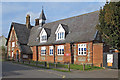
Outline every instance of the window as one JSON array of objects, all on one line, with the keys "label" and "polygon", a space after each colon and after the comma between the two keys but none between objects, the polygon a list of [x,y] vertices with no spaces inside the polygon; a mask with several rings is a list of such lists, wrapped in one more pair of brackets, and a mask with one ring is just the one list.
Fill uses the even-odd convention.
[{"label": "window", "polygon": [[43,35],[41,38],[43,38],[40,40],[45,41],[47,40],[47,35]]},{"label": "window", "polygon": [[62,39],[64,39],[64,32],[62,32]]},{"label": "window", "polygon": [[65,38],[65,30],[62,24],[59,24],[57,29],[55,33],[56,35],[56,41],[59,40],[64,40]]},{"label": "window", "polygon": [[47,42],[47,34],[44,28],[43,28],[40,33],[40,42]]},{"label": "window", "polygon": [[49,46],[49,55],[53,55],[53,46]]},{"label": "window", "polygon": [[12,57],[14,57],[13,51],[12,53]]},{"label": "window", "polygon": [[59,38],[59,32],[58,34],[58,40]]},{"label": "window", "polygon": [[64,55],[64,45],[61,45],[57,47],[57,54],[60,55]]},{"label": "window", "polygon": [[12,42],[12,47],[15,47],[15,42]]},{"label": "window", "polygon": [[86,55],[86,44],[78,44],[78,55]]},{"label": "window", "polygon": [[61,40],[64,39],[65,35],[64,36],[64,32],[61,32],[57,33],[57,40]]},{"label": "window", "polygon": [[46,53],[46,47],[41,47],[41,55],[45,55]]}]

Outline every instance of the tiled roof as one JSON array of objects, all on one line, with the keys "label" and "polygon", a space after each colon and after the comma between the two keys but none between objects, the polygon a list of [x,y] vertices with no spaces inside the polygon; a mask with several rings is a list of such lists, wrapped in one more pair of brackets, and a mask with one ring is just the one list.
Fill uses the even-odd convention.
[{"label": "tiled roof", "polygon": [[[82,15],[77,16],[65,19],[60,20],[53,22],[44,24],[42,27],[45,28],[52,30],[51,31],[50,37],[49,37],[47,42],[43,43],[40,43],[39,40],[36,40],[39,38],[39,34],[41,30],[41,27],[40,26],[36,26],[32,28],[30,33],[28,45],[30,46],[39,45],[57,44],[66,43],[77,42],[81,42],[92,41],[96,38],[94,37],[96,33],[96,31],[97,31],[95,27],[96,27],[96,24],[98,24],[99,12],[100,11],[96,11],[96,12],[89,13]],[[64,29],[66,29],[64,30],[68,32],[68,33],[65,38],[66,39],[61,41],[57,41],[56,42],[55,37],[56,39],[55,32],[59,24],[62,24]]]},{"label": "tiled roof", "polygon": [[[18,39],[18,42],[21,44],[19,45],[22,53],[31,54],[32,53],[30,47],[27,45],[29,37],[30,31],[30,29],[27,29],[26,25],[25,24],[21,24],[13,22],[12,21],[11,27],[9,33],[8,38],[9,39],[12,28],[13,26],[15,31],[15,32]],[[8,41],[7,39],[7,41],[6,46],[8,42]],[[32,27],[32,26],[31,25],[31,27]]]},{"label": "tiled roof", "polygon": [[32,54],[31,48],[27,45],[20,45],[20,49],[23,54]]},{"label": "tiled roof", "polygon": [[27,44],[28,42],[29,35],[30,33],[30,29],[27,29],[26,25],[13,22],[12,24],[14,27],[16,34],[16,35],[18,39],[19,43],[23,44]]}]

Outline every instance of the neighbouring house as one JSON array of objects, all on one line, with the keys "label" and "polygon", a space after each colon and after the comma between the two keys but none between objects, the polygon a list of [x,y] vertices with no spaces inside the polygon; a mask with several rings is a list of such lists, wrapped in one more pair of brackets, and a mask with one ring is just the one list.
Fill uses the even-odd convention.
[{"label": "neighbouring house", "polygon": [[65,63],[84,64],[82,63],[88,64],[92,64],[99,65],[103,63],[103,44],[101,41],[101,37],[99,33],[96,29],[96,25],[98,24],[99,15],[99,11],[97,11],[81,15],[68,18],[52,22],[48,23],[45,23],[46,19],[43,8],[39,18],[35,19],[35,26],[31,26],[30,23],[30,15],[27,15],[26,20],[26,24],[14,23],[14,21],[11,25],[11,26],[7,42],[8,50],[8,56],[10,56],[10,58],[17,59],[31,59],[35,61],[57,62]]},{"label": "neighbouring house", "polygon": [[2,59],[4,59],[7,52],[7,45],[6,47],[7,37],[6,39],[3,35],[1,36],[0,37],[0,54],[2,54]]},{"label": "neighbouring house", "polygon": [[1,36],[0,37],[0,47],[3,46],[7,47],[6,46],[7,38],[6,39],[3,35]]}]

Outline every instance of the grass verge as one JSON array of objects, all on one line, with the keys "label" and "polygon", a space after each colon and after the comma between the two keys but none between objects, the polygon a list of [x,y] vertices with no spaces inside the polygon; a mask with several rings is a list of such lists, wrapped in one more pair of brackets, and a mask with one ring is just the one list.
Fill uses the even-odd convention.
[{"label": "grass verge", "polygon": [[52,68],[48,68],[47,66],[47,68],[43,66],[37,66],[33,64],[29,64],[16,62],[12,62],[14,63],[21,64],[28,66],[37,67],[38,68],[49,69],[58,71],[63,72],[72,72],[70,71],[64,70]]},{"label": "grass verge", "polygon": [[[90,65],[85,65],[85,71],[93,70],[102,69],[104,68],[101,67],[93,66],[93,67]],[[71,64],[70,65],[70,69],[81,70],[82,72],[83,68],[83,65]],[[58,67],[67,68],[68,70],[68,65],[66,64],[67,65],[58,63],[57,66]],[[56,65],[53,63],[52,63],[48,63],[52,66]]]},{"label": "grass verge", "polygon": [[[55,64],[53,63],[49,63],[49,65],[47,65],[48,69],[50,69],[63,72],[71,72],[67,70],[62,70],[58,68],[64,68],[68,69],[68,65],[66,64],[57,63],[57,69],[55,68],[49,68],[49,66],[55,66]],[[90,65],[85,65],[85,70],[84,71],[88,71],[93,70],[104,69],[101,67],[93,66],[93,67]],[[83,66],[84,65],[71,64],[70,65],[70,69],[78,70],[83,71]],[[38,66],[34,65],[37,63],[34,61],[29,62],[33,64],[31,64],[23,63],[26,65],[40,68],[45,68],[46,70],[46,67],[44,66]],[[45,65],[45,62],[39,62],[38,60],[38,64],[43,65]],[[21,64],[23,64],[22,62]],[[18,63],[18,62],[17,61],[17,63]]]}]

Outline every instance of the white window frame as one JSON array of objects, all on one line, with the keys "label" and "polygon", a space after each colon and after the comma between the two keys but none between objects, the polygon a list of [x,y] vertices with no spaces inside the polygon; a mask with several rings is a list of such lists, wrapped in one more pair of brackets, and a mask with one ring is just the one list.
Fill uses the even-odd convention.
[{"label": "white window frame", "polygon": [[78,44],[78,55],[87,55],[87,44]]},{"label": "white window frame", "polygon": [[[40,37],[40,42],[42,43],[43,42],[47,42],[47,38],[47,34],[44,28],[41,30]],[[43,37],[43,36],[46,37],[44,40]]]},{"label": "white window frame", "polygon": [[46,55],[46,47],[44,46],[45,47],[41,47],[41,53],[40,51],[41,55]]},{"label": "white window frame", "polygon": [[53,46],[49,46],[49,55],[53,55]]},{"label": "white window frame", "polygon": [[[47,35],[43,35],[41,37],[41,41],[47,41]],[[42,37],[44,36],[44,38]]]},{"label": "white window frame", "polygon": [[[57,29],[55,33],[56,35],[56,41],[63,40],[65,40],[65,31],[62,25],[60,24],[59,24]],[[61,35],[60,36],[60,34],[61,34]]]},{"label": "white window frame", "polygon": [[57,36],[56,35],[56,40],[64,40],[65,38],[65,32],[60,32],[56,34]]},{"label": "white window frame", "polygon": [[15,47],[15,42],[12,42],[12,47]]},{"label": "white window frame", "polygon": [[12,51],[12,59],[14,57],[14,53]]},{"label": "white window frame", "polygon": [[64,45],[60,45],[58,46],[57,47],[57,55],[64,55]]}]

